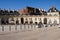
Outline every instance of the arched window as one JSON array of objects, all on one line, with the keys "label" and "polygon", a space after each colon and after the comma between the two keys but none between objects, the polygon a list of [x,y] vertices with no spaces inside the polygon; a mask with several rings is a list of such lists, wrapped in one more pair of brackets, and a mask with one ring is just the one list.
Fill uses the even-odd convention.
[{"label": "arched window", "polygon": [[32,21],[32,18],[29,18],[30,21]]},{"label": "arched window", "polygon": [[39,21],[42,22],[41,17]]},{"label": "arched window", "polygon": [[40,22],[41,19],[42,18],[38,18]]},{"label": "arched window", "polygon": [[34,19],[37,20],[37,18]]}]

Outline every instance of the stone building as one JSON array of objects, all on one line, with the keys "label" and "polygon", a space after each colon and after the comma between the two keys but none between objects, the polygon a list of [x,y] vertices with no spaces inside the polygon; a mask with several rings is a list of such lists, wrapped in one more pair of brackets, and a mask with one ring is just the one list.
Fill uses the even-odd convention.
[{"label": "stone building", "polygon": [[60,14],[59,10],[54,7],[51,7],[48,11],[40,10],[37,8],[29,7],[27,7],[21,10],[15,11],[17,10],[11,11],[13,10],[7,11],[9,10],[1,10],[0,8],[0,24],[41,24],[39,23],[46,24],[52,24],[56,25],[60,23],[60,17],[58,16],[60,16],[59,12]]}]

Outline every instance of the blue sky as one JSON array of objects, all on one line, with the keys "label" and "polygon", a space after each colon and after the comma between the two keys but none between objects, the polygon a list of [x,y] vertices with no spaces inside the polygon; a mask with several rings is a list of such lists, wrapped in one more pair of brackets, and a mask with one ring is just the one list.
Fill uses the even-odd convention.
[{"label": "blue sky", "polygon": [[16,9],[16,10],[25,8],[27,6],[35,7],[36,8],[40,8],[48,10],[51,6],[55,6],[56,8],[60,10],[60,0],[0,0],[0,8],[5,9],[3,8],[8,9],[12,9],[12,10]]}]

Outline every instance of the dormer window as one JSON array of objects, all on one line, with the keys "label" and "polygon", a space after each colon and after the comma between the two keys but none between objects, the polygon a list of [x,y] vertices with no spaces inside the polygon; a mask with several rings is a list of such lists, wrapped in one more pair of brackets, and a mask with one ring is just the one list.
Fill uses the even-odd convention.
[{"label": "dormer window", "polygon": [[13,13],[13,11],[10,11],[10,13]]},{"label": "dormer window", "polygon": [[56,13],[56,10],[55,11]]},{"label": "dormer window", "polygon": [[50,11],[51,13],[51,10]]},{"label": "dormer window", "polygon": [[47,11],[50,12],[58,12],[58,9],[54,8],[56,7],[52,7]]}]

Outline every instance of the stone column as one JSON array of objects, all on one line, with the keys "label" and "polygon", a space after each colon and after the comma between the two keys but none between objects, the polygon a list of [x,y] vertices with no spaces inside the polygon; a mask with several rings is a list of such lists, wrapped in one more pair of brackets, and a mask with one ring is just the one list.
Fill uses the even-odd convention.
[{"label": "stone column", "polygon": [[16,25],[16,20],[18,19],[14,18],[14,22]]}]

